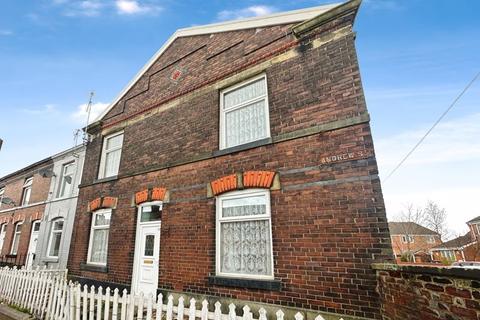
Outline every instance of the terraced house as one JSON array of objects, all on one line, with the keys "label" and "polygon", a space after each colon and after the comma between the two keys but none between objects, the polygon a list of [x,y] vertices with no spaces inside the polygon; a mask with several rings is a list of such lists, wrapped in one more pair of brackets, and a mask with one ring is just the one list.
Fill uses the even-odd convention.
[{"label": "terraced house", "polygon": [[87,146],[85,165],[79,196],[68,266],[70,277],[83,283],[123,288],[145,293],[170,292],[232,300],[279,305],[355,317],[380,318],[375,275],[370,264],[392,259],[391,245],[367,112],[354,45],[355,33],[352,28],[360,2],[355,0],[339,5],[330,5],[255,18],[177,30],[119,95],[97,122],[87,127],[92,139]]}]

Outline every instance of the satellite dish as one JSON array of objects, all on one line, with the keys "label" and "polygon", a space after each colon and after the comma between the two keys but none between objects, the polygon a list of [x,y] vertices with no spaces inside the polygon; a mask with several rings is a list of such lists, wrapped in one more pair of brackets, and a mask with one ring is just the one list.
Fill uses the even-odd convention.
[{"label": "satellite dish", "polygon": [[42,168],[44,169],[40,169],[38,173],[44,178],[46,178],[51,177],[55,175],[53,171],[54,170],[52,170],[48,168]]}]

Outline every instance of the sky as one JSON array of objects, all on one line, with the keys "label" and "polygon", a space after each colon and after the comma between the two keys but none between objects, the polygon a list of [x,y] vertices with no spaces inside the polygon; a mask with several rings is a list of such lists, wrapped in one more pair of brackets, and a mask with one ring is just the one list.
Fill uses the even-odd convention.
[{"label": "sky", "polygon": [[[478,20],[480,1],[466,0],[363,0],[354,28],[357,33],[356,45],[367,104],[371,117],[371,124],[388,217],[393,220],[409,203],[422,208],[431,199],[447,210],[449,227],[454,235],[466,232],[466,221],[480,215],[477,198],[480,194],[480,80],[475,83],[419,148],[389,180],[384,179],[457,96],[480,69],[480,24]],[[0,176],[73,146],[75,130],[86,124],[85,109],[91,91],[95,91],[93,111],[97,115],[107,106],[176,29],[186,27],[310,7],[335,2],[308,0],[183,1],[163,0],[2,0],[0,14],[0,136],[4,141],[0,156]]]}]

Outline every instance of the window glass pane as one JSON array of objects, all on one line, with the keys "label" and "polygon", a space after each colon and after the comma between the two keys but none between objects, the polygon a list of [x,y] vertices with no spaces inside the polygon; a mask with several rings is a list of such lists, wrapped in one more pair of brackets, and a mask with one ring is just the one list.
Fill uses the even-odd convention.
[{"label": "window glass pane", "polygon": [[97,213],[95,214],[95,218],[94,225],[97,226],[101,226],[108,225],[110,224],[111,212],[105,212],[101,213]]},{"label": "window glass pane", "polygon": [[113,148],[116,148],[121,147],[123,138],[123,134],[120,134],[113,137],[108,138],[107,141],[106,149],[109,150]]},{"label": "window glass pane", "polygon": [[226,109],[231,107],[259,97],[265,95],[266,93],[265,79],[261,77],[261,79],[229,92],[224,95],[224,108]]},{"label": "window glass pane", "polygon": [[55,232],[53,233],[52,234],[52,238],[50,248],[49,256],[54,257],[58,257],[59,253],[60,246],[61,242],[61,238],[62,234],[61,232]]},{"label": "window glass pane", "polygon": [[222,273],[231,273],[253,275],[271,275],[272,255],[271,250],[270,227],[268,220],[259,220],[257,221],[233,222],[221,223],[220,248],[220,268]]},{"label": "window glass pane", "polygon": [[25,180],[24,187],[31,186],[33,181],[33,178],[28,178]]},{"label": "window glass pane", "polygon": [[33,226],[33,231],[39,231],[40,227],[40,222],[35,222]]},{"label": "window glass pane", "polygon": [[225,122],[226,146],[228,147],[242,144],[254,141],[266,137],[267,135],[265,107],[265,100],[260,100],[260,101],[226,113],[225,116]]},{"label": "window glass pane", "polygon": [[15,227],[15,233],[21,232],[21,224],[17,224]]},{"label": "window glass pane", "polygon": [[266,214],[266,200],[264,196],[256,196],[252,197],[234,199],[230,199],[222,201],[222,217],[231,217],[246,216],[259,215]]},{"label": "window glass pane", "polygon": [[73,163],[72,163],[65,165],[64,171],[64,175],[69,175],[73,174],[74,170],[74,166],[75,167]]},{"label": "window glass pane", "polygon": [[12,245],[12,249],[11,253],[13,254],[17,254],[19,245],[20,237],[21,233],[20,232],[16,232],[14,236],[13,244]]},{"label": "window glass pane", "polygon": [[96,263],[106,263],[107,259],[107,252],[108,238],[109,230],[107,229],[95,230],[94,228],[93,232],[92,241],[91,254],[90,261]]},{"label": "window glass pane", "polygon": [[28,205],[29,203],[31,192],[31,187],[27,187],[25,188],[24,189],[23,197],[22,201],[22,205]]},{"label": "window glass pane", "polygon": [[53,230],[57,231],[61,231],[63,228],[64,221],[62,220],[58,220],[60,221],[55,221],[54,224]]},{"label": "window glass pane", "polygon": [[154,248],[155,236],[153,235],[147,235],[145,238],[145,245],[144,252],[144,256],[153,256],[154,254]]},{"label": "window glass pane", "polygon": [[144,206],[142,207],[140,221],[142,222],[157,221],[161,219],[162,210],[161,206],[157,205],[154,205],[150,206]]},{"label": "window glass pane", "polygon": [[118,149],[118,150],[107,152],[105,158],[105,177],[113,176],[117,174],[118,172],[119,165],[120,161],[121,149]]}]

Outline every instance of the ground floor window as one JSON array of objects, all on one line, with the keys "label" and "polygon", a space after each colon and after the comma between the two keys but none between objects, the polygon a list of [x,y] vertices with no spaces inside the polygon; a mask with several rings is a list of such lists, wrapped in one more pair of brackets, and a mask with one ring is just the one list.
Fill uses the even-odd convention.
[{"label": "ground floor window", "polygon": [[16,255],[18,251],[19,243],[20,242],[21,230],[22,222],[18,222],[14,227],[14,235],[12,243],[11,252],[12,255]]},{"label": "ground floor window", "polygon": [[48,252],[48,257],[53,258],[58,258],[60,249],[62,234],[63,232],[64,220],[63,218],[59,218],[57,219],[52,221],[52,226],[49,243]]},{"label": "ground floor window", "polygon": [[101,265],[106,265],[107,261],[108,244],[109,232],[111,216],[111,210],[102,209],[95,211],[92,215],[92,219],[87,263]]},{"label": "ground floor window", "polygon": [[255,278],[273,278],[273,262],[271,228],[270,197],[269,191],[256,189],[228,193],[217,198],[217,246],[216,250],[217,274],[223,276]]},{"label": "ground floor window", "polygon": [[448,250],[443,250],[445,251],[441,251],[442,258],[443,257],[451,261],[455,261],[456,259],[456,257],[454,251]]}]

